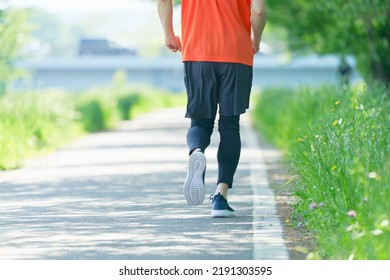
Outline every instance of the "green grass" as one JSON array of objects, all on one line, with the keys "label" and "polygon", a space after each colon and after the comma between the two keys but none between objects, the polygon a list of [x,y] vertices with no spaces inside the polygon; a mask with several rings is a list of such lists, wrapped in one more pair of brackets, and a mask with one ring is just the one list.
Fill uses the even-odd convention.
[{"label": "green grass", "polygon": [[59,91],[46,92],[41,95],[31,93],[6,95],[0,98],[0,169],[10,169],[19,167],[21,158],[27,158],[48,149],[60,145],[78,133],[79,128],[74,121],[77,113],[73,110],[74,102],[71,96]]},{"label": "green grass", "polygon": [[362,86],[351,89],[342,89],[330,86],[326,86],[319,88],[302,88],[294,90],[280,89],[266,90],[258,96],[253,114],[253,118],[258,128],[268,140],[284,151],[285,157],[296,177],[293,193],[298,201],[295,206],[296,216],[302,218],[305,226],[311,233],[317,244],[317,251],[312,253],[308,258],[341,259],[390,259],[390,227],[389,223],[390,207],[390,90],[379,86],[366,87]]},{"label": "green grass", "polygon": [[67,92],[55,91],[50,91],[34,93],[10,93],[0,97],[0,170],[17,168],[23,165],[24,160],[49,152],[74,138],[83,134],[113,128],[117,125],[120,120],[129,120],[144,112],[160,107],[185,106],[185,94],[172,94],[168,92],[145,87],[141,88],[134,88],[124,84],[119,87],[118,85],[107,88],[94,89],[89,91],[76,94]]}]

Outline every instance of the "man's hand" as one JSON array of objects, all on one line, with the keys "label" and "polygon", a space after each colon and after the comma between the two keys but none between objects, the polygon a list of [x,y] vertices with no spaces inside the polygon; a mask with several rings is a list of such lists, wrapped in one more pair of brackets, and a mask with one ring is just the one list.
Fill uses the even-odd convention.
[{"label": "man's hand", "polygon": [[254,53],[255,53],[259,52],[260,48],[260,43],[263,32],[266,24],[267,12],[267,8],[264,0],[252,0],[251,13],[252,36],[252,45]]},{"label": "man's hand", "polygon": [[173,52],[175,52],[180,51],[181,53],[182,48],[181,41],[179,36],[171,35],[169,37],[168,35],[166,39],[165,40],[165,46]]},{"label": "man's hand", "polygon": [[173,13],[173,7],[172,0],[158,0],[157,3],[158,12],[161,22],[165,36],[165,46],[173,52],[181,51],[182,47],[180,37],[176,36],[173,27],[173,23],[172,19]]},{"label": "man's hand", "polygon": [[257,42],[253,36],[252,37],[252,43],[253,53],[255,54],[259,52],[260,50],[260,42]]}]

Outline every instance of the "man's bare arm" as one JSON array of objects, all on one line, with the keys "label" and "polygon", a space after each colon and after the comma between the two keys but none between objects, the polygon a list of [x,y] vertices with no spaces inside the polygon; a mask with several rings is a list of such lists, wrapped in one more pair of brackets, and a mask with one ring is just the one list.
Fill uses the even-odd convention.
[{"label": "man's bare arm", "polygon": [[251,13],[252,36],[252,44],[254,52],[255,53],[257,53],[260,49],[260,44],[263,32],[266,24],[267,12],[267,8],[265,2],[265,0],[252,0]]},{"label": "man's bare arm", "polygon": [[182,48],[180,39],[177,35],[176,37],[175,35],[173,27],[173,7],[172,0],[157,0],[157,6],[158,12],[163,29],[165,38],[165,43],[166,47],[170,49],[173,52],[181,51]]}]

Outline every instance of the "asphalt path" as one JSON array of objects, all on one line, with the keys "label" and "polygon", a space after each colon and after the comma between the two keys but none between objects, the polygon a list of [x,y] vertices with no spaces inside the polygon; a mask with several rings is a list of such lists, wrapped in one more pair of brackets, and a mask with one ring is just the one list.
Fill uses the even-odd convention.
[{"label": "asphalt path", "polygon": [[189,120],[183,117],[184,113],[182,108],[158,110],[144,115],[133,121],[122,122],[117,129],[85,136],[43,158],[31,161],[21,170],[0,172],[0,259],[17,260],[48,259],[65,260],[243,260],[261,259],[270,260],[289,259],[283,236],[283,231],[276,210],[275,198],[267,179],[262,153],[247,116],[243,118],[241,127],[242,143],[241,160],[236,174],[234,187],[229,193],[229,203],[236,211],[237,217],[218,219],[210,217],[211,205],[207,198],[214,192],[217,175],[216,153],[219,136],[216,128],[210,146],[207,151],[206,198],[202,206],[189,206],[184,199],[182,188],[186,173],[188,154],[185,137]]}]

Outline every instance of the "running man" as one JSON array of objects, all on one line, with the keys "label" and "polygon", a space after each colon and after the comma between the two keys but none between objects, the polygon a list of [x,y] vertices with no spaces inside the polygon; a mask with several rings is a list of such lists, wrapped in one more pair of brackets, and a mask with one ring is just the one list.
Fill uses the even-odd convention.
[{"label": "running man", "polygon": [[229,205],[227,199],[228,190],[233,187],[233,178],[238,165],[241,151],[240,124],[240,115],[246,112],[249,107],[249,102],[252,83],[254,54],[259,53],[261,38],[266,24],[267,10],[264,0],[182,0],[182,30],[181,39],[176,34],[173,27],[173,5],[172,0],[158,0],[157,6],[165,37],[165,45],[173,52],[181,51],[184,68],[185,83],[187,94],[187,107],[185,117],[191,119],[191,124],[187,134],[187,142],[189,153],[188,173],[184,185],[184,197],[190,205],[199,205],[203,203],[205,196],[205,182],[206,159],[204,152],[209,145],[217,113],[220,138],[217,156],[218,164],[218,176],[216,189],[212,199],[212,206],[211,217],[229,217],[235,215],[234,211]]}]

